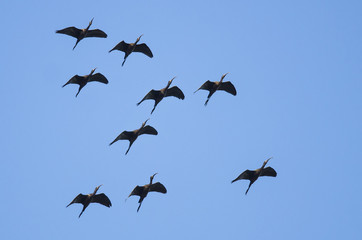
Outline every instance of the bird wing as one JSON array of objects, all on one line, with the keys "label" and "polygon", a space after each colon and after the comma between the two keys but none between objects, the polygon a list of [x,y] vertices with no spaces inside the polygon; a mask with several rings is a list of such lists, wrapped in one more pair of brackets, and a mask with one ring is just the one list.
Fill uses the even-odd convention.
[{"label": "bird wing", "polygon": [[122,41],[121,42],[117,44],[114,48],[109,51],[110,52],[114,50],[117,50],[125,52],[128,48],[129,46],[129,44],[125,43],[127,42]]},{"label": "bird wing", "polygon": [[137,185],[133,190],[128,197],[133,196],[131,195],[136,195],[141,196],[144,190],[144,186],[139,186]]},{"label": "bird wing", "polygon": [[79,29],[75,27],[67,27],[69,28],[65,28],[61,30],[57,30],[56,33],[59,33],[68,35],[73,37],[78,38],[78,37],[80,34],[82,30]]},{"label": "bird wing", "polygon": [[139,135],[145,134],[156,135],[158,134],[157,130],[154,128],[148,125],[147,125],[140,130],[140,134]]},{"label": "bird wing", "polygon": [[223,90],[235,96],[237,94],[236,90],[234,86],[231,82],[227,81],[229,82],[222,82],[220,88],[219,86],[219,90]]},{"label": "bird wing", "polygon": [[194,92],[196,92],[201,89],[210,91],[213,87],[215,83],[208,80],[199,88],[199,89]]},{"label": "bird wing", "polygon": [[107,207],[111,207],[112,205],[110,199],[103,193],[99,194],[98,194],[94,196],[93,197],[91,200],[92,204],[93,202],[101,204]]},{"label": "bird wing", "polygon": [[123,131],[114,141],[109,144],[110,145],[111,145],[115,142],[119,140],[123,140],[125,139],[129,140],[132,136],[132,134],[135,134],[131,131]]},{"label": "bird wing", "polygon": [[276,177],[277,175],[276,171],[272,168],[270,167],[266,167],[268,168],[264,168],[261,172],[260,176],[265,176]]},{"label": "bird wing", "polygon": [[167,193],[167,191],[164,185],[159,182],[157,182],[151,185],[150,186],[150,192],[152,191],[156,192],[165,193],[163,194]]},{"label": "bird wing", "polygon": [[244,172],[239,175],[236,179],[232,180],[232,183],[238,180],[245,179],[251,180],[250,179],[251,177],[255,172],[256,171],[246,170]]},{"label": "bird wing", "polygon": [[96,29],[92,30],[88,30],[88,31],[85,37],[95,37],[106,38],[107,36],[107,34],[101,30],[99,29]]},{"label": "bird wing", "polygon": [[67,83],[62,86],[63,87],[64,87],[69,84],[80,84],[80,82],[83,78],[84,80],[84,77],[77,75],[76,75],[72,77]]},{"label": "bird wing", "polygon": [[151,58],[153,57],[153,55],[150,49],[146,44],[142,43],[143,44],[137,44],[135,47],[134,52],[140,52],[146,55]]},{"label": "bird wing", "polygon": [[138,103],[136,104],[138,105],[144,101],[144,100],[151,99],[156,100],[156,99],[160,93],[160,91],[154,90],[153,89]]},{"label": "bird wing", "polygon": [[87,197],[87,195],[79,194],[79,195],[75,197],[71,203],[67,205],[67,207],[74,203],[80,203],[84,204],[83,203]]},{"label": "bird wing", "polygon": [[89,82],[92,81],[96,81],[106,84],[108,84],[108,81],[105,76],[100,73],[97,73],[93,75],[90,78]]},{"label": "bird wing", "polygon": [[185,97],[182,91],[176,86],[169,88],[166,93],[166,97],[171,96],[173,96],[183,100]]}]

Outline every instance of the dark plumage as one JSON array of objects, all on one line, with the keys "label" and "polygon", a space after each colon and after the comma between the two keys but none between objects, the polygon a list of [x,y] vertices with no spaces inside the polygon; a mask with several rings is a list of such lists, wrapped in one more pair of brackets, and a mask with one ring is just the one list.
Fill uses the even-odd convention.
[{"label": "dark plumage", "polygon": [[155,101],[155,103],[151,113],[152,114],[159,102],[165,97],[173,96],[183,100],[185,97],[182,91],[176,86],[169,88],[169,87],[174,79],[176,78],[174,77],[169,81],[166,87],[160,90],[156,90],[152,89],[138,104],[137,102],[137,106],[145,100],[150,99],[156,100]]},{"label": "dark plumage", "polygon": [[71,27],[65,28],[61,30],[57,30],[56,33],[59,33],[68,35],[73,37],[77,39],[76,43],[73,48],[73,50],[82,39],[88,37],[93,37],[106,38],[107,36],[107,34],[101,30],[99,29],[89,30],[90,26],[92,25],[93,19],[89,22],[89,23],[88,27],[84,29],[79,29],[73,26],[74,27]]},{"label": "dark plumage", "polygon": [[91,203],[98,203],[103,205],[107,207],[111,207],[112,206],[111,202],[107,196],[103,193],[99,194],[95,194],[102,185],[98,185],[100,186],[96,187],[93,193],[85,195],[81,194],[80,194],[76,197],[74,199],[71,203],[66,206],[67,207],[74,203],[81,203],[83,206],[83,208],[79,216],[80,217],[84,211],[88,206]]},{"label": "dark plumage", "polygon": [[67,83],[62,86],[63,87],[64,87],[69,84],[78,84],[79,86],[78,93],[77,91],[76,97],[77,97],[82,88],[89,82],[93,81],[97,81],[106,84],[108,84],[108,81],[105,76],[100,73],[93,74],[96,68],[94,68],[89,75],[82,76],[76,75],[71,78]]},{"label": "dark plumage", "polygon": [[199,89],[195,91],[195,93],[199,90],[201,89],[209,91],[209,95],[208,93],[207,99],[204,105],[206,106],[209,100],[214,93],[218,90],[223,90],[235,96],[237,94],[236,90],[234,86],[231,82],[223,82],[223,80],[228,73],[227,73],[223,75],[222,74],[221,80],[218,82],[213,82],[209,81],[209,80],[204,83]]},{"label": "dark plumage", "polygon": [[144,199],[148,194],[150,192],[152,192],[167,193],[167,191],[165,187],[160,182],[152,183],[154,176],[158,173],[156,173],[150,177],[150,183],[146,185],[142,186],[138,186],[138,184],[133,190],[128,197],[128,198],[133,195],[136,195],[140,197],[139,202],[138,200],[139,205],[137,209],[137,213],[138,212],[141,206]]},{"label": "dark plumage", "polygon": [[250,183],[245,195],[248,193],[249,189],[254,182],[260,177],[258,176],[267,176],[276,177],[277,175],[276,171],[272,168],[270,167],[264,168],[267,163],[271,158],[270,158],[263,162],[263,164],[262,167],[253,171],[249,170],[247,170],[242,173],[235,179],[230,183],[232,183],[239,180],[244,179],[250,180]]},{"label": "dark plumage", "polygon": [[126,155],[130,149],[130,148],[134,142],[138,137],[140,135],[145,134],[156,135],[159,133],[154,128],[148,125],[145,126],[145,125],[149,119],[148,119],[142,124],[141,128],[138,129],[133,131],[124,131],[113,141],[108,145],[111,145],[117,141],[120,140],[129,140],[129,146],[125,154]]},{"label": "dark plumage", "polygon": [[133,43],[127,43],[123,41],[122,41],[119,43],[112,49],[108,52],[112,52],[113,50],[117,50],[122,51],[125,53],[124,60],[122,64],[122,66],[123,66],[128,56],[133,52],[140,52],[146,55],[151,58],[153,57],[153,55],[150,49],[145,43],[139,44],[137,44],[140,40],[143,35],[143,33],[141,36],[137,38],[137,40]]}]

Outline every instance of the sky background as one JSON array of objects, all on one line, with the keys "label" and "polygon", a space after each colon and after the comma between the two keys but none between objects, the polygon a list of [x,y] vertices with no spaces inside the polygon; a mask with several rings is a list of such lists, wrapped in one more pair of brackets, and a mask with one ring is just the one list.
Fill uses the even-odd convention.
[{"label": "sky background", "polygon": [[[257,238],[282,239],[360,239],[362,218],[362,193],[360,171],[362,164],[362,80],[362,1],[266,1],[110,1],[5,1],[0,2],[2,29],[0,63],[1,74],[0,103],[1,110],[0,167],[1,198],[0,205],[0,236],[4,239],[100,239],[244,239]],[[152,114],[153,101],[146,101],[137,107],[137,103],[152,89],[162,89],[174,75],[173,86],[178,86],[185,93],[185,100],[165,98]],[[279,173],[276,178],[260,178],[245,197],[248,181],[229,182],[246,169],[257,169],[268,157],[274,157],[267,163]],[[110,209],[92,203],[78,220],[82,205],[76,204],[66,207],[79,193],[88,194],[102,183],[99,193],[106,193],[113,205]],[[73,51],[76,39],[54,31],[71,26],[85,28],[94,16],[92,28],[100,28],[108,34],[107,39],[93,38],[83,39]],[[137,214],[138,196],[125,199],[135,186],[147,184],[155,172],[159,173],[155,178],[167,187],[167,194],[150,193]],[[159,136],[143,135],[134,144],[125,157],[128,141],[119,141],[110,147],[109,143],[123,131],[137,129],[150,117],[148,124],[157,129]],[[219,90],[204,107],[207,91],[194,92],[207,80],[216,81],[226,72],[230,72],[224,80],[232,82],[238,91],[236,97]],[[108,53],[119,41],[134,42],[140,34],[155,56],[151,59],[141,53],[132,53],[121,68],[124,53],[117,51]],[[76,74],[85,75],[95,68],[109,79],[109,85],[93,82],[84,87],[76,99],[77,85],[61,86]]]}]

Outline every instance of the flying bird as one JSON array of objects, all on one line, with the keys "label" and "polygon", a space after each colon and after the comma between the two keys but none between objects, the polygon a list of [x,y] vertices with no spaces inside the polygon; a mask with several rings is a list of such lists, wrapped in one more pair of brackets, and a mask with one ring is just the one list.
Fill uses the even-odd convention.
[{"label": "flying bird", "polygon": [[138,200],[139,205],[137,209],[137,213],[138,212],[141,206],[144,199],[148,194],[150,192],[152,192],[167,193],[167,191],[163,184],[159,183],[161,182],[152,183],[154,176],[158,173],[156,173],[150,177],[150,183],[146,185],[142,186],[138,186],[138,184],[133,190],[128,197],[128,198],[133,195],[136,195],[140,197],[139,202]]},{"label": "flying bird", "polygon": [[65,207],[67,207],[74,203],[81,203],[83,206],[83,208],[79,216],[79,218],[90,203],[98,203],[103,205],[107,207],[111,207],[112,206],[111,202],[107,196],[103,193],[99,194],[96,194],[98,190],[102,185],[98,185],[100,186],[96,187],[93,193],[85,195],[81,194],[80,194],[76,197],[74,199],[70,204]]},{"label": "flying bird", "polygon": [[79,29],[73,26],[74,27],[71,27],[65,28],[61,30],[57,30],[56,33],[59,33],[68,35],[73,37],[77,39],[76,43],[73,48],[74,51],[74,49],[81,40],[87,37],[93,37],[106,38],[107,36],[107,34],[101,30],[99,29],[89,30],[89,29],[92,24],[94,18],[92,18],[92,19],[89,23],[88,27],[84,29]]},{"label": "flying bird", "polygon": [[137,44],[140,40],[143,35],[143,33],[141,36],[137,38],[137,40],[133,43],[127,43],[123,41],[122,41],[119,43],[112,49],[108,52],[112,52],[113,50],[117,50],[122,51],[125,53],[124,60],[122,64],[122,66],[123,66],[128,56],[133,52],[140,52],[146,55],[151,58],[153,57],[153,55],[150,49],[145,43],[139,44]]},{"label": "flying bird", "polygon": [[217,81],[215,82],[207,81],[197,90],[194,93],[201,89],[209,91],[209,93],[207,97],[207,99],[204,105],[206,106],[209,100],[214,93],[218,90],[223,90],[235,96],[237,94],[236,90],[234,86],[231,82],[223,82],[223,80],[228,73],[222,75],[221,79],[218,83]]},{"label": "flying bird", "polygon": [[263,162],[263,164],[262,167],[253,171],[249,170],[247,170],[240,174],[236,179],[232,180],[231,184],[232,183],[239,180],[243,179],[250,180],[250,183],[245,195],[248,193],[249,189],[254,182],[260,177],[258,176],[265,176],[276,177],[277,175],[276,171],[273,168],[269,167],[264,168],[265,166],[271,158],[270,158]]},{"label": "flying bird", "polygon": [[126,155],[130,149],[135,140],[141,135],[144,134],[156,135],[159,133],[154,128],[146,124],[149,119],[148,119],[142,124],[141,128],[138,129],[133,131],[124,131],[112,142],[108,145],[111,145],[117,141],[120,140],[129,140],[129,146],[125,154]]},{"label": "flying bird", "polygon": [[155,101],[154,106],[151,112],[151,114],[152,114],[159,102],[165,97],[173,96],[183,100],[185,97],[182,91],[176,86],[169,88],[169,87],[174,79],[176,78],[174,77],[169,81],[166,87],[160,90],[156,90],[152,89],[138,104],[137,102],[137,106],[143,102],[143,101],[148,99],[152,99]]},{"label": "flying bird", "polygon": [[96,69],[97,68],[93,68],[89,75],[82,76],[76,75],[71,78],[67,83],[62,86],[63,87],[64,87],[69,84],[78,84],[79,86],[78,93],[77,91],[76,97],[77,97],[82,88],[89,82],[96,81],[106,84],[108,84],[108,81],[105,76],[100,73],[93,74]]}]

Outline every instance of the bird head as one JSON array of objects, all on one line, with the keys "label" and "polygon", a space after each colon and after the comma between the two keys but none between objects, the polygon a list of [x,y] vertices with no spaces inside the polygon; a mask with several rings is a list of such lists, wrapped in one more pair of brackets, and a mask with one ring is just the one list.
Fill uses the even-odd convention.
[{"label": "bird head", "polygon": [[136,43],[138,43],[143,35],[142,33],[138,38],[137,37]]},{"label": "bird head", "polygon": [[264,168],[264,167],[272,157],[268,158],[268,159],[264,161],[262,168]]},{"label": "bird head", "polygon": [[155,177],[155,175],[159,174],[157,173],[153,174],[150,178],[151,183],[152,182],[154,177]]},{"label": "bird head", "polygon": [[172,81],[177,77],[173,77],[172,79],[168,81],[168,83],[167,87],[169,87],[172,83]]},{"label": "bird head", "polygon": [[225,77],[229,72],[224,74],[223,74],[220,81],[221,83]]},{"label": "bird head", "polygon": [[98,186],[97,186],[94,191],[94,195],[96,193],[103,184],[102,184]]},{"label": "bird head", "polygon": [[148,120],[149,122],[149,119],[148,119],[142,124],[142,126],[143,128],[146,124]]}]

